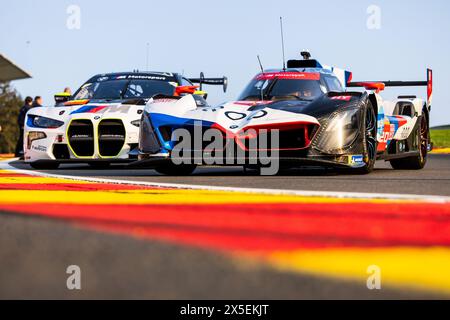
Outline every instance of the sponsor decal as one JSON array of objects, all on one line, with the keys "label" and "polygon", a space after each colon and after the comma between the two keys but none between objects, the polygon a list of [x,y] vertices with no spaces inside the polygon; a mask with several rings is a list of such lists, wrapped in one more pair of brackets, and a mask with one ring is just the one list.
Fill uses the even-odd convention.
[{"label": "sponsor decal", "polygon": [[154,100],[149,103],[155,104],[156,103],[172,103],[178,101],[175,99],[166,98],[162,98],[160,99],[152,99]]},{"label": "sponsor decal", "polygon": [[165,81],[167,80],[167,76],[163,75],[143,75],[135,74],[132,74],[128,75],[124,75],[118,76],[117,75],[116,80],[127,79],[150,80],[158,80]]},{"label": "sponsor decal", "polygon": [[[409,133],[409,126],[403,127],[407,122],[407,119],[401,116],[387,116],[381,124],[379,119],[378,126],[377,138],[379,143],[377,150],[383,152],[393,139],[395,135],[400,128],[405,128],[401,134],[401,138],[406,138]],[[380,126],[383,129],[380,133]]]},{"label": "sponsor decal", "polygon": [[395,125],[391,124],[387,123],[389,124],[385,124],[384,129],[384,131],[379,140],[379,142],[386,143],[388,143],[393,138],[395,130]]},{"label": "sponsor decal", "polygon": [[86,105],[70,113],[71,115],[73,114],[86,113],[94,113],[103,114],[107,112],[110,113],[119,113],[126,114],[132,109],[131,105]]},{"label": "sponsor decal", "polygon": [[47,152],[47,147],[40,145],[37,146],[33,145],[32,144],[32,148],[34,151],[43,152]]},{"label": "sponsor decal", "polygon": [[273,72],[269,73],[263,73],[256,76],[256,80],[270,80],[276,78],[284,79],[301,80],[320,80],[320,73],[315,73],[295,72]]},{"label": "sponsor decal", "polygon": [[85,113],[96,113],[102,110],[108,106],[90,105],[86,105],[70,113],[72,116],[72,114]]},{"label": "sponsor decal", "polygon": [[393,139],[395,131],[395,125],[389,123],[389,120],[386,120],[384,124],[384,129],[381,135],[378,136],[378,144],[377,151],[384,151],[389,144],[392,139]]},{"label": "sponsor decal", "polygon": [[363,155],[352,155],[348,158],[350,166],[351,165],[356,165],[364,163],[364,159]]},{"label": "sponsor decal", "polygon": [[351,96],[336,96],[329,98],[332,100],[349,101],[351,100]]}]

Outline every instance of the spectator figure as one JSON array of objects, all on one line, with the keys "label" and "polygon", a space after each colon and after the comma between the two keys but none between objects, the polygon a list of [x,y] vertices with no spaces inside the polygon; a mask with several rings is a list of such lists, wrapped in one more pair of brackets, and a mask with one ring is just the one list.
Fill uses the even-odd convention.
[{"label": "spectator figure", "polygon": [[40,96],[36,96],[34,99],[33,105],[31,106],[36,107],[41,107],[42,105],[42,97]]},{"label": "spectator figure", "polygon": [[33,109],[33,100],[31,97],[27,96],[25,99],[25,103],[23,107],[20,109],[18,119],[18,124],[20,133],[19,134],[19,138],[16,146],[15,155],[16,157],[23,158],[24,151],[23,150],[24,129],[26,112],[27,113],[32,107]]}]

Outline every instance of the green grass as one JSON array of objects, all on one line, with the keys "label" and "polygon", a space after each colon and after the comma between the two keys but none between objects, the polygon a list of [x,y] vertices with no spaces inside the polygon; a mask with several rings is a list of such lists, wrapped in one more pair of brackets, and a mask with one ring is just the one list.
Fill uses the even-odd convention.
[{"label": "green grass", "polygon": [[442,125],[438,126],[436,126],[429,128],[432,130],[450,130],[450,125]]},{"label": "green grass", "polygon": [[434,148],[449,148],[450,146],[450,129],[443,130],[441,129],[431,129],[430,131],[431,137],[431,139],[434,145]]}]

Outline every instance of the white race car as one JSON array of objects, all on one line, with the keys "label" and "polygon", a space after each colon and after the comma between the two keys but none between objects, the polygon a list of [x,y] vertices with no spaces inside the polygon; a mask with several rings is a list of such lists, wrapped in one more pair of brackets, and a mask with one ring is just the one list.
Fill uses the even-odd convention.
[{"label": "white race car", "polygon": [[[183,95],[187,93],[194,93],[205,97],[206,93],[200,89],[202,84],[223,85],[225,92],[227,83],[226,77],[220,78],[204,78],[202,73],[200,78],[188,79],[177,73],[153,72],[127,72],[96,75],[90,79],[77,90],[73,96],[55,95],[56,105],[49,107],[39,107],[30,109],[26,116],[24,132],[24,161],[37,169],[55,169],[62,163],[83,162],[95,167],[106,167],[112,162],[126,162],[131,161],[137,157],[137,151],[140,119],[146,102],[155,95]],[[193,83],[200,83],[199,91]]]}]

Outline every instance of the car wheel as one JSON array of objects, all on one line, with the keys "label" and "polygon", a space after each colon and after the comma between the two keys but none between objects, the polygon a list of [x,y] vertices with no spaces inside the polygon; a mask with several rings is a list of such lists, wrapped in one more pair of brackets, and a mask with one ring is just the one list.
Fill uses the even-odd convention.
[{"label": "car wheel", "polygon": [[192,174],[195,170],[197,166],[196,164],[188,165],[184,164],[180,165],[176,165],[171,162],[170,163],[156,167],[155,170],[159,173],[164,175],[177,176],[184,176]]},{"label": "car wheel", "polygon": [[47,170],[56,169],[58,168],[60,164],[58,162],[50,161],[48,162],[36,162],[30,163],[30,166],[35,169],[40,170]]},{"label": "car wheel", "polygon": [[363,160],[364,158],[364,167],[359,168],[355,169],[356,172],[362,174],[367,174],[373,171],[376,159],[377,145],[377,120],[372,102],[368,101],[365,110],[363,123],[361,132],[365,135],[363,140],[364,146]]},{"label": "car wheel", "polygon": [[420,124],[417,129],[417,134],[419,154],[418,156],[390,160],[390,164],[394,169],[403,170],[421,170],[425,166],[427,159],[429,137],[430,137],[429,129],[426,117],[423,115],[421,117]]}]

